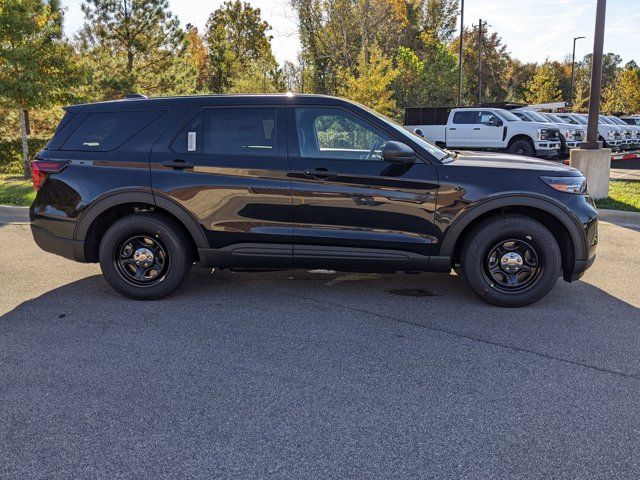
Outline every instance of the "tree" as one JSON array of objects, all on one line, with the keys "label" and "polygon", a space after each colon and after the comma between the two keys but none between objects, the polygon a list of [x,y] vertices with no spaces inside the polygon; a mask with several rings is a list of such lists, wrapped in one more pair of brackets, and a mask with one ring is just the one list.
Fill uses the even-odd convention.
[{"label": "tree", "polygon": [[74,59],[74,52],[62,37],[62,14],[58,1],[28,0],[0,0],[0,101],[4,107],[15,109],[19,111],[22,149],[23,172],[26,177],[30,174],[27,127],[27,113],[29,109],[47,107],[70,98],[72,89],[82,81],[82,73]]},{"label": "tree", "polygon": [[185,38],[186,46],[186,55],[196,72],[196,84],[195,89],[199,92],[205,90],[208,79],[209,71],[207,59],[207,50],[198,31],[197,27],[187,23],[186,29],[187,33]]},{"label": "tree", "polygon": [[602,108],[606,113],[616,113],[620,112],[632,114],[636,113],[640,113],[640,71],[637,66],[634,68],[635,62],[629,62],[618,74],[613,82],[604,92],[604,102]]},{"label": "tree", "polygon": [[436,38],[441,42],[449,42],[454,36],[456,29],[459,4],[459,0],[427,0],[425,8],[425,20],[424,31],[428,34]]},{"label": "tree", "polygon": [[227,1],[210,15],[207,25],[205,39],[208,52],[208,61],[210,73],[209,88],[213,93],[223,93],[229,91],[238,77],[245,77],[243,82],[252,75],[258,76],[262,79],[265,71],[277,69],[277,64],[271,50],[271,37],[268,33],[272,28],[266,21],[262,20],[260,9],[254,8],[248,3],[236,0]]},{"label": "tree", "polygon": [[184,32],[180,29],[178,20],[169,9],[167,0],[88,0],[82,6],[86,21],[78,37],[80,51],[85,55],[95,74],[94,82],[98,88],[94,96],[105,98],[119,98],[127,93],[136,92],[150,94],[190,93],[194,90],[196,73],[194,68],[186,61]]},{"label": "tree", "polygon": [[354,70],[344,69],[338,75],[341,83],[337,93],[342,96],[363,104],[383,114],[393,116],[396,112],[396,104],[393,98],[393,93],[389,87],[399,73],[394,69],[391,60],[385,56],[377,45],[372,45],[367,52],[363,49],[359,56],[357,64]]},{"label": "tree", "polygon": [[562,100],[562,92],[559,87],[559,80],[556,72],[548,62],[546,62],[539,67],[536,73],[533,77],[526,85],[526,89],[524,96],[526,102],[532,104],[557,102]]}]

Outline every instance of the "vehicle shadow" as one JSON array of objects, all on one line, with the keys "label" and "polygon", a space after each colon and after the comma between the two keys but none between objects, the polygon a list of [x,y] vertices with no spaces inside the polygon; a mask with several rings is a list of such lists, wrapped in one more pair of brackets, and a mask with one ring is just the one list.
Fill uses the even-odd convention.
[{"label": "vehicle shadow", "polygon": [[221,328],[230,328],[239,335],[248,336],[257,329],[274,328],[301,330],[312,336],[337,335],[350,319],[361,328],[373,328],[378,332],[391,332],[408,328],[412,337],[437,333],[464,339],[490,343],[509,349],[517,349],[632,375],[640,374],[640,359],[637,354],[640,335],[640,309],[588,283],[580,281],[569,284],[560,281],[546,298],[531,306],[517,309],[504,309],[485,304],[473,294],[462,279],[456,275],[354,274],[319,271],[288,271],[257,273],[237,273],[197,268],[192,272],[184,286],[168,298],[150,302],[129,300],[116,294],[98,274],[60,287],[27,301],[0,317],[0,330],[17,329],[37,335],[51,334],[62,325],[67,329],[77,328],[91,336],[105,330],[137,331],[142,337],[148,327],[156,334],[158,325],[163,325],[169,335],[183,328],[197,335],[213,335]]}]

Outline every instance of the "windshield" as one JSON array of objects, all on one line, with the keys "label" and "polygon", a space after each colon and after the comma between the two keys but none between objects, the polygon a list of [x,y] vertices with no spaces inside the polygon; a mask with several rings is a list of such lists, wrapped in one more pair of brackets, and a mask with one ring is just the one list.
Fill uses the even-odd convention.
[{"label": "windshield", "polygon": [[619,118],[617,117],[609,117],[611,121],[619,125],[627,125],[626,123]]},{"label": "windshield", "polygon": [[570,118],[574,118],[578,123],[583,125],[587,125],[587,119],[581,115],[575,115]]},{"label": "windshield", "polygon": [[538,122],[547,123],[549,123],[549,120],[537,112],[533,111],[527,111],[527,114],[533,119]]},{"label": "windshield", "polygon": [[600,114],[599,119],[601,123],[610,124],[615,124],[611,120],[606,117]]},{"label": "windshield", "polygon": [[392,119],[363,105],[358,105],[389,125],[395,130],[402,135],[410,134],[413,141],[418,144],[438,160],[442,160],[446,157],[451,156],[448,152],[437,147],[420,136],[405,128]]},{"label": "windshield", "polygon": [[514,114],[515,115],[523,121],[529,122],[530,120],[524,113],[520,112],[513,112]]},{"label": "windshield", "polygon": [[551,120],[558,123],[569,123],[564,120],[556,115],[551,113],[546,113],[545,116]]},{"label": "windshield", "polygon": [[512,113],[506,110],[502,109],[495,109],[495,112],[499,114],[499,116],[503,118],[505,120],[511,122],[516,121],[520,121],[522,120]]}]

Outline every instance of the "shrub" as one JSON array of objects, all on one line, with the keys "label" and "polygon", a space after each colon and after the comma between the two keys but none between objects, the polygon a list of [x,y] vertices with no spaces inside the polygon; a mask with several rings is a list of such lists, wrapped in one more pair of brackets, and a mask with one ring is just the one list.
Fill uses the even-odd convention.
[{"label": "shrub", "polygon": [[[20,139],[14,140],[0,140],[0,173],[7,174],[22,174],[23,170],[22,165],[22,148]],[[48,139],[38,138],[29,138],[29,151],[31,160],[44,146],[47,143]]]}]

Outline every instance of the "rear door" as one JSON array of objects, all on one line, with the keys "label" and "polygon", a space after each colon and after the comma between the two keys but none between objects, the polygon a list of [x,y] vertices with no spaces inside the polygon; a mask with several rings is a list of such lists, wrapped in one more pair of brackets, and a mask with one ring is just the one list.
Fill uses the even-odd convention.
[{"label": "rear door", "polygon": [[478,119],[479,115],[478,111],[458,111],[453,114],[452,122],[447,125],[446,135],[447,143],[447,147],[466,147],[475,146],[473,136],[474,129],[478,127]]},{"label": "rear door", "polygon": [[294,260],[296,268],[327,267],[345,270],[426,269],[431,245],[437,237],[433,221],[436,203],[437,181],[435,169],[432,165],[418,158],[413,165],[399,165],[384,161],[381,156],[381,146],[388,140],[407,141],[352,111],[342,107],[301,106],[289,108],[290,155],[294,209]]},{"label": "rear door", "polygon": [[185,118],[181,126],[154,146],[151,158],[152,183],[154,194],[168,198],[179,204],[197,219],[209,242],[211,257],[216,266],[243,266],[292,267],[292,201],[289,163],[287,157],[285,108],[277,106],[223,106],[219,107],[193,108]]}]

